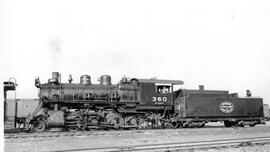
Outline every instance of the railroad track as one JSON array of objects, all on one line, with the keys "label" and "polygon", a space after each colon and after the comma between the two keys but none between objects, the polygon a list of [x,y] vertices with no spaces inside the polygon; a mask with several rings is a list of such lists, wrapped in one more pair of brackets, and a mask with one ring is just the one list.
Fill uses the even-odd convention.
[{"label": "railroad track", "polygon": [[[137,133],[135,134],[152,133],[162,133],[165,131],[168,133],[173,132],[171,133],[178,132],[184,132],[185,130],[190,131],[197,132],[201,130],[208,131],[214,130],[217,129],[229,130],[240,129],[249,129],[247,128],[226,128],[222,127],[224,128],[196,128],[176,129],[149,129],[129,130],[109,130],[105,131],[103,130],[83,131],[50,131],[38,133],[5,133],[4,136],[5,139],[20,139],[25,138],[23,139],[30,138],[43,138],[60,137],[64,137],[89,136],[96,135],[101,136],[99,135],[127,134],[132,134]],[[265,126],[258,126],[254,129],[259,128],[265,128]]]},{"label": "railroad track", "polygon": [[[120,134],[130,134],[137,133],[135,134],[146,133],[163,133],[164,131],[168,132],[185,131],[183,130],[185,129],[137,129],[135,130],[102,130],[84,131],[55,131],[49,132],[51,131],[46,132],[36,133],[37,132],[31,133],[8,133],[3,136],[7,139],[11,139],[30,138],[41,138],[60,137],[81,136],[97,135],[101,135]],[[215,129],[217,128],[188,128],[184,130],[191,130],[202,129],[208,130]]]},{"label": "railroad track", "polygon": [[[56,131],[50,132],[32,133],[9,133],[4,135],[5,139],[13,139],[30,138],[43,138],[58,137],[62,137],[79,136],[83,136],[100,135],[118,134],[131,133],[143,133],[146,131],[151,132],[151,130],[120,130],[104,131],[100,130],[96,131],[96,130],[94,131]],[[164,130],[159,130],[162,131]],[[156,129],[155,131],[157,131]]]},{"label": "railroad track", "polygon": [[130,151],[167,151],[195,149],[206,148],[230,147],[233,146],[240,147],[245,146],[249,146],[259,144],[270,144],[270,136],[266,136],[267,137],[242,138],[236,139],[211,140],[207,141],[183,142],[168,143],[154,144],[148,144],[140,145],[124,146],[104,147],[89,148],[77,149],[72,149],[57,151],[52,151],[55,152],[87,152],[93,152],[91,151],[100,152],[109,152]]}]

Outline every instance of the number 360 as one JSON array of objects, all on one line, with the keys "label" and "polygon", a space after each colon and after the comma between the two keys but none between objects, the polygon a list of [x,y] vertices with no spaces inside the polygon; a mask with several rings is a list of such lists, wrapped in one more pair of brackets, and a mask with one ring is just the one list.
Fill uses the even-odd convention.
[{"label": "number 360", "polygon": [[167,97],[152,97],[152,101],[154,102],[158,101],[162,102],[160,101],[165,101],[163,102],[167,101]]}]

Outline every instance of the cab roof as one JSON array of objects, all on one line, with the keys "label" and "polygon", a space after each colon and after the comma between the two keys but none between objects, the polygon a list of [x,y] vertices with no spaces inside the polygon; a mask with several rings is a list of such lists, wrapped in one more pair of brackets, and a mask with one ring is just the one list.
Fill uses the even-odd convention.
[{"label": "cab roof", "polygon": [[180,85],[184,84],[184,82],[180,80],[169,80],[155,79],[136,79],[140,82],[145,83],[157,83],[172,84]]}]

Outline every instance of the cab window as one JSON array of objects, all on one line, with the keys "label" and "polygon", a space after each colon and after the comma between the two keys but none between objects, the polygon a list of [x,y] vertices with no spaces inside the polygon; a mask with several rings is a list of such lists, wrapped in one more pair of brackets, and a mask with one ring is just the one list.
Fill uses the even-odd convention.
[{"label": "cab window", "polygon": [[160,85],[156,86],[156,90],[157,92],[158,93],[162,94],[171,93],[171,91],[170,86],[166,85]]}]

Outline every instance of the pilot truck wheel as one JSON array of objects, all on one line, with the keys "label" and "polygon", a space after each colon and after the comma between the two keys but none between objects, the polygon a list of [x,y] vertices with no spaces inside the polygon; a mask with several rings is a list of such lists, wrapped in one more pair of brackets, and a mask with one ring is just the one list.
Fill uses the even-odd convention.
[{"label": "pilot truck wheel", "polygon": [[33,125],[33,131],[38,132],[42,132],[46,129],[46,125],[44,121],[40,120],[38,121],[36,121]]}]

